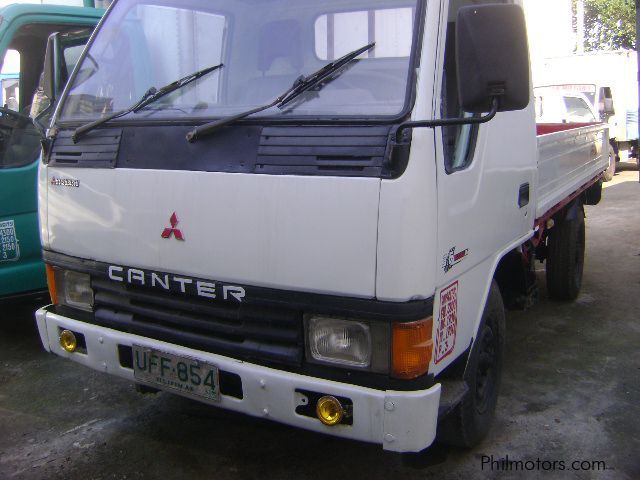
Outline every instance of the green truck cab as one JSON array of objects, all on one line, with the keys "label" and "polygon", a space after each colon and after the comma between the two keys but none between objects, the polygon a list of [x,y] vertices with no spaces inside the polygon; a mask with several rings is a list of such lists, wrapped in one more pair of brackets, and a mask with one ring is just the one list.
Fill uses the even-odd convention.
[{"label": "green truck cab", "polygon": [[[46,292],[46,278],[44,265],[42,261],[37,214],[37,175],[40,152],[40,136],[32,121],[34,95],[39,86],[45,58],[45,53],[49,36],[55,32],[71,36],[87,38],[104,13],[103,9],[49,5],[16,4],[0,8],[0,58],[3,68],[1,87],[0,124],[0,302]],[[74,42],[63,53],[70,72],[84,45]]]}]

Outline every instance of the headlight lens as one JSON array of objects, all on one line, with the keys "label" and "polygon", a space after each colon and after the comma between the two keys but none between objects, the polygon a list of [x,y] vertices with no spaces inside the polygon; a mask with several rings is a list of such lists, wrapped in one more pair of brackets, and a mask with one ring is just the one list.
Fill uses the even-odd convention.
[{"label": "headlight lens", "polygon": [[57,292],[57,299],[59,304],[88,311],[92,311],[93,307],[94,295],[90,283],[90,275],[69,270],[59,269],[55,268],[55,281]]},{"label": "headlight lens", "polygon": [[371,366],[372,347],[370,325],[360,322],[324,316],[311,316],[308,320],[308,339],[309,351],[312,358],[318,361],[365,368]]}]

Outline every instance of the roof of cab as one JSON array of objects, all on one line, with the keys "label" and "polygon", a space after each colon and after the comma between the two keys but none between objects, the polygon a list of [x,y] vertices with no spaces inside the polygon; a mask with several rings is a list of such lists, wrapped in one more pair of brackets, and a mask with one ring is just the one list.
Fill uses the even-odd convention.
[{"label": "roof of cab", "polygon": [[104,14],[104,10],[96,8],[55,5],[29,4],[13,4],[0,8],[0,29],[5,22],[10,22],[20,16],[38,14],[43,15],[75,17],[89,17],[98,20]]}]

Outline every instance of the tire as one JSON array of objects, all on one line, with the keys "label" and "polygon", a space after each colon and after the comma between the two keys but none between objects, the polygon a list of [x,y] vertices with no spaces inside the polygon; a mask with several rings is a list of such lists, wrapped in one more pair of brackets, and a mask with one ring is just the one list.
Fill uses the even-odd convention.
[{"label": "tire", "polygon": [[464,373],[464,379],[469,389],[461,402],[438,424],[437,439],[440,443],[459,447],[470,448],[480,443],[488,433],[495,415],[504,356],[505,336],[505,311],[501,295],[497,283],[493,280],[476,339]]},{"label": "tire", "polygon": [[603,183],[602,179],[590,187],[584,192],[583,203],[586,205],[598,205],[602,198]]},{"label": "tire", "polygon": [[605,171],[603,177],[604,181],[607,182],[613,180],[615,174],[616,168],[616,155],[613,147],[609,146],[609,167]]},{"label": "tire", "polygon": [[567,301],[575,300],[580,292],[583,274],[585,247],[585,231],[584,210],[580,205],[575,219],[564,221],[550,230],[548,239],[546,272],[547,290],[550,298],[554,300]]}]

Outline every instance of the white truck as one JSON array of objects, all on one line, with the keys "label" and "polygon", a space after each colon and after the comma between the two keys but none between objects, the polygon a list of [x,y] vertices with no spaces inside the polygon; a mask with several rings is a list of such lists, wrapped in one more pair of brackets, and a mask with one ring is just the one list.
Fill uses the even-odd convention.
[{"label": "white truck", "polygon": [[[541,124],[548,123],[563,124],[570,123],[573,127],[588,126],[600,123],[599,115],[585,94],[571,90],[555,89],[548,89],[544,87],[539,89],[534,88],[534,98],[537,123]],[[616,155],[614,147],[614,142],[610,139],[608,150],[609,165],[603,176],[603,181],[608,182],[614,179],[616,168]]]},{"label": "white truck", "polygon": [[637,52],[630,50],[620,50],[616,51],[603,51],[546,58],[534,73],[534,84],[536,93],[555,91],[571,91],[585,94],[598,113],[597,120],[608,123],[610,128],[610,141],[618,161],[626,162],[638,157],[638,73]]},{"label": "white truck", "polygon": [[[524,18],[520,5],[438,0],[275,0],[266,3],[240,0],[132,0],[114,2],[90,41],[58,103],[44,145],[40,177],[40,226],[52,303],[35,314],[44,349],[78,363],[135,382],[142,390],[161,389],[228,409],[314,431],[377,444],[393,452],[416,452],[427,448],[436,438],[455,445],[475,445],[486,435],[496,408],[505,343],[505,307],[527,307],[536,299],[534,260],[546,260],[549,293],[553,298],[571,300],[579,294],[584,256],[584,205],[599,201],[608,139],[606,126],[542,125],[537,138]],[[44,92],[53,92],[48,79],[55,78],[55,55],[48,56]]]}]

